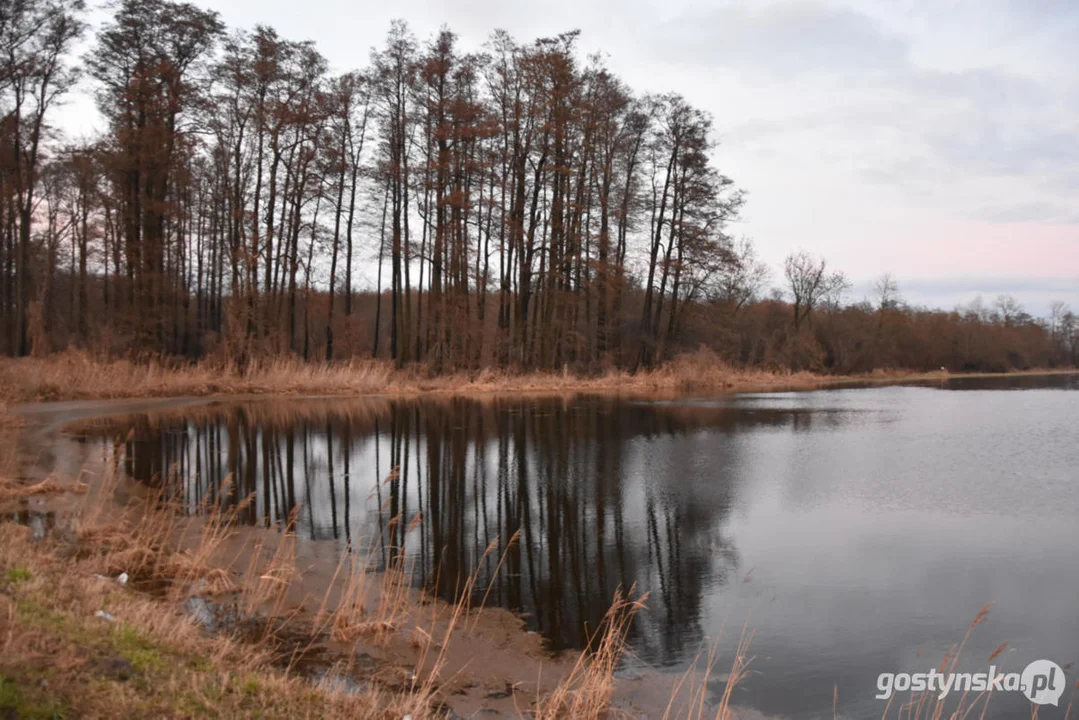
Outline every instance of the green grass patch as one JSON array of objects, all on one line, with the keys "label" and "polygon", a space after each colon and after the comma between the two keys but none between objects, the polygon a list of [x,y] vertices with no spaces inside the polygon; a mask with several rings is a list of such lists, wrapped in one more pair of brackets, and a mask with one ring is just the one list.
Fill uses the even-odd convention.
[{"label": "green grass patch", "polygon": [[163,670],[166,665],[164,654],[160,647],[146,635],[126,625],[117,625],[111,634],[115,651],[120,655],[131,661],[135,670],[141,673],[146,673]]},{"label": "green grass patch", "polygon": [[0,715],[7,715],[12,714],[21,720],[61,720],[68,717],[68,711],[66,706],[54,698],[36,698],[34,693],[25,692],[17,680],[4,676],[0,676]]},{"label": "green grass patch", "polygon": [[46,607],[31,598],[20,598],[16,605],[16,612],[20,621],[30,626],[55,634],[67,636],[73,633],[76,629],[69,616]]},{"label": "green grass patch", "polygon": [[22,567],[15,567],[7,570],[6,577],[8,582],[14,585],[30,581],[32,578],[32,574],[30,570]]},{"label": "green grass patch", "polygon": [[173,653],[169,652],[144,633],[121,622],[109,623],[93,616],[82,621],[69,615],[49,609],[29,598],[19,599],[17,607],[19,618],[24,623],[88,650],[105,655],[118,655],[130,661],[137,672],[144,675],[165,670]]}]

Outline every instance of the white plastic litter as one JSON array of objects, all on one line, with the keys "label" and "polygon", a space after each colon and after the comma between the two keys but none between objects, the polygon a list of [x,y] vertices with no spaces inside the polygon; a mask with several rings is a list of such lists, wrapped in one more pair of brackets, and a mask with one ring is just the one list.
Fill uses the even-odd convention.
[{"label": "white plastic litter", "polygon": [[125,572],[120,574],[117,578],[117,582],[121,585],[125,585],[129,578],[128,574]]},{"label": "white plastic litter", "polygon": [[100,618],[109,622],[113,622],[117,619],[114,616],[107,612],[102,610],[95,611],[95,617]]}]

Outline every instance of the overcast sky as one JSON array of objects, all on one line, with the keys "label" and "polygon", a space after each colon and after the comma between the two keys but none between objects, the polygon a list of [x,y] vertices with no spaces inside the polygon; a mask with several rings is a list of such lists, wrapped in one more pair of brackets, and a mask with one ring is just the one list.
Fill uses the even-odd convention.
[{"label": "overcast sky", "polygon": [[[753,238],[778,283],[780,262],[789,250],[801,248],[823,255],[855,282],[851,299],[861,299],[880,272],[893,272],[907,301],[949,308],[981,294],[988,304],[1000,293],[1014,294],[1033,314],[1045,315],[1052,298],[1079,306],[1079,0],[796,0],[692,3],[679,0],[550,0],[517,4],[503,0],[195,0],[198,5],[216,9],[231,28],[268,24],[290,39],[313,39],[337,71],[366,65],[372,46],[381,45],[391,19],[404,18],[421,40],[447,25],[460,36],[463,48],[477,49],[497,26],[523,41],[579,28],[583,52],[604,51],[611,68],[636,91],[676,91],[713,114],[720,143],[718,165],[750,194],[734,233]],[[74,99],[65,111],[65,126],[86,131],[99,124],[88,100]]]}]

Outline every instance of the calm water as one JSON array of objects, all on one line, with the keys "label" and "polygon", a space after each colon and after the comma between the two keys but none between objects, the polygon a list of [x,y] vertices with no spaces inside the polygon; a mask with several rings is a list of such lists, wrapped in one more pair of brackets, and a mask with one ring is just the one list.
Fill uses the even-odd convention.
[{"label": "calm water", "polygon": [[[752,674],[736,692],[737,704],[784,717],[831,718],[834,686],[844,717],[880,716],[885,704],[873,698],[879,672],[934,669],[985,603],[996,603],[967,645],[965,669],[985,669],[987,656],[1004,641],[1010,645],[994,662],[1012,671],[1042,657],[1064,666],[1079,659],[1079,375],[1032,379],[952,382],[942,386],[853,389],[654,402],[603,399],[260,402],[202,408],[182,417],[132,416],[115,433],[126,440],[127,472],[145,482],[173,481],[192,503],[213,496],[223,477],[232,472],[242,494],[258,493],[246,519],[253,524],[282,519],[299,503],[298,533],[343,546],[381,537],[380,558],[401,547],[415,563],[417,580],[450,594],[492,540],[521,534],[498,573],[491,557],[479,570],[483,585],[493,586],[488,601],[521,611],[555,649],[582,645],[584,625],[596,626],[618,585],[649,591],[649,611],[636,620],[631,641],[642,662],[678,673],[724,626],[719,667],[725,670],[744,622],[754,629]],[[1002,694],[989,705],[992,718],[1030,714],[1021,694]],[[1044,706],[1039,718],[1063,718],[1063,708]]]}]

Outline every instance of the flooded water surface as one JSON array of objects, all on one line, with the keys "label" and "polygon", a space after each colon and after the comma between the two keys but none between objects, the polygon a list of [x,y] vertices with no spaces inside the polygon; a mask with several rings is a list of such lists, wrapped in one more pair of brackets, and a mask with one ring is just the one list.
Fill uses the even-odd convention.
[{"label": "flooded water surface", "polygon": [[[637,662],[677,674],[721,634],[717,672],[725,671],[744,624],[753,630],[751,675],[736,689],[735,704],[782,717],[832,718],[834,692],[840,717],[880,717],[886,703],[876,699],[878,673],[934,669],[984,605],[993,603],[987,622],[975,629],[963,652],[963,669],[984,670],[994,649],[1009,644],[992,662],[1010,672],[1042,657],[1066,667],[1069,688],[1060,707],[1042,706],[1040,719],[1063,717],[1079,653],[1079,378],[1073,376],[952,382],[937,386],[864,388],[647,402],[590,397],[567,399],[298,400],[221,403],[160,415],[135,415],[116,421],[92,447],[124,447],[126,472],[143,483],[170,482],[191,505],[215,498],[226,477],[234,478],[234,496],[256,495],[243,517],[253,525],[284,521],[295,507],[297,534],[345,548],[371,546],[382,563],[399,550],[411,561],[416,581],[451,597],[465,575],[478,570],[485,601],[520,611],[553,649],[581,647],[619,586],[649,593],[648,610],[635,621],[631,638]],[[986,717],[1029,715],[1029,706],[1018,692],[995,696]],[[483,554],[493,541],[518,538],[506,553]]]}]

